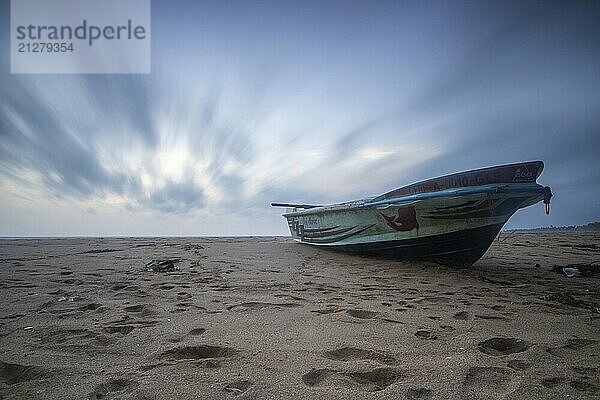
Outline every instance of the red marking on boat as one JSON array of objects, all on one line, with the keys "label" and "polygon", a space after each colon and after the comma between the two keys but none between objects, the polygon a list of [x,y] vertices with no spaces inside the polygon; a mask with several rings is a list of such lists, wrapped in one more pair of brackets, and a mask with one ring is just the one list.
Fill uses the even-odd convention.
[{"label": "red marking on boat", "polygon": [[385,220],[388,225],[393,229],[397,231],[409,231],[416,228],[418,229],[419,227],[416,217],[415,207],[412,206],[410,207],[399,208],[396,215],[389,216],[389,217],[382,213],[380,213]]}]

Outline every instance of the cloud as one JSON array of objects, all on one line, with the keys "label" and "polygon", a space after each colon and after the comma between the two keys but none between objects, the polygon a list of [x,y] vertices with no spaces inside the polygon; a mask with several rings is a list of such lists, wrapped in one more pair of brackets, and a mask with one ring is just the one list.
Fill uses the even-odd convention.
[{"label": "cloud", "polygon": [[[0,172],[5,210],[25,204],[36,212],[53,202],[95,212],[95,217],[136,215],[142,228],[147,218],[172,217],[184,222],[198,216],[211,223],[203,225],[203,234],[225,231],[218,221],[224,215],[235,224],[236,234],[248,214],[263,222],[261,226],[244,226],[247,232],[277,225],[278,213],[268,208],[269,201],[334,202],[383,193],[401,185],[439,175],[483,166],[532,159],[546,160],[546,170],[540,181],[553,185],[558,208],[567,206],[551,216],[554,225],[595,218],[598,211],[588,200],[598,193],[598,169],[600,83],[597,70],[600,54],[595,38],[600,34],[598,5],[508,3],[499,8],[494,3],[401,5],[339,4],[288,7],[271,2],[248,8],[243,19],[227,5],[183,2],[179,8],[158,0],[153,3],[153,72],[149,75],[10,75],[6,57],[0,62]],[[521,218],[529,225],[539,225],[549,221],[526,211]],[[9,24],[2,25],[0,32],[6,39]],[[5,40],[0,47],[8,55]]]},{"label": "cloud", "polygon": [[[216,115],[218,104],[206,104],[197,115],[190,109],[179,109],[177,119],[180,123],[188,114],[192,120],[185,126],[172,124],[162,104],[147,104],[147,97],[153,85],[141,85],[135,76],[129,80],[117,77],[114,82],[104,76],[94,77],[62,77],[63,88],[57,89],[52,85],[46,85],[42,79],[13,77],[0,87],[0,136],[0,173],[41,196],[80,201],[99,200],[125,207],[130,210],[153,210],[164,213],[183,213],[202,208],[211,195],[217,200],[237,190],[241,180],[236,175],[237,170],[251,160],[251,146],[234,124],[219,122]],[[73,98],[59,103],[47,97],[49,92],[60,98]],[[156,110],[165,119],[159,122],[151,114]]]},{"label": "cloud", "polygon": [[[16,79],[11,79],[11,85],[2,85],[0,107],[0,132],[3,141],[0,147],[0,157],[4,172],[16,177],[21,169],[34,171],[44,186],[56,195],[89,196],[107,190],[119,193],[123,191],[127,180],[124,174],[111,174],[101,165],[90,143],[62,123],[60,116],[39,98],[31,92],[31,87],[22,84]],[[31,184],[35,182],[23,182]]]},{"label": "cloud", "polygon": [[146,204],[150,207],[165,212],[185,212],[193,208],[198,208],[202,207],[203,201],[203,194],[202,190],[193,184],[184,182],[180,183],[173,183],[169,182],[159,189],[151,193]]}]

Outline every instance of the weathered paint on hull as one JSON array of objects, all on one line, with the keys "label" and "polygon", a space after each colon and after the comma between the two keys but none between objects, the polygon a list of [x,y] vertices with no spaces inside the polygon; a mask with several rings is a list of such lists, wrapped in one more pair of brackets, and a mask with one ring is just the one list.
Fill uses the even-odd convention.
[{"label": "weathered paint on hull", "polygon": [[497,224],[425,237],[419,237],[411,239],[396,240],[357,244],[341,245],[333,248],[336,250],[393,259],[410,260],[428,260],[452,266],[461,266],[472,265],[484,255],[503,226],[502,224]]},{"label": "weathered paint on hull", "polygon": [[[534,204],[542,200],[549,201],[551,194],[549,189],[537,184],[535,180],[543,167],[542,162],[536,162],[529,167],[539,167],[528,181],[444,189],[436,191],[428,189],[433,185],[408,186],[422,190],[415,194],[405,193],[407,189],[399,189],[379,197],[328,206],[321,206],[308,209],[294,209],[284,215],[288,222],[292,237],[299,242],[329,249],[407,260],[430,260],[452,265],[470,265],[477,261],[487,250],[502,227],[518,209]],[[500,166],[507,176],[520,176],[523,167],[519,165]],[[437,186],[454,182],[444,176],[431,181]],[[493,175],[495,169],[484,169],[486,174],[506,179],[503,175]],[[392,197],[401,191],[402,197]],[[463,172],[460,176],[471,176]]]}]

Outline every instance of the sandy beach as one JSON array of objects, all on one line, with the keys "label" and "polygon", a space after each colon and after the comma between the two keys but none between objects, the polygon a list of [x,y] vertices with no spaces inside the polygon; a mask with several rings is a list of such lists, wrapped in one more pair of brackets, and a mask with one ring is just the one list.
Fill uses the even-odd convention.
[{"label": "sandy beach", "polygon": [[[600,233],[503,233],[483,258],[471,268],[457,269],[430,263],[408,263],[346,255],[312,248],[282,237],[228,238],[26,239],[0,240],[0,399],[291,399],[588,399],[600,397],[600,273],[568,278],[560,269],[570,264],[600,265]],[[145,264],[154,259],[178,259],[175,271],[147,271]]]}]

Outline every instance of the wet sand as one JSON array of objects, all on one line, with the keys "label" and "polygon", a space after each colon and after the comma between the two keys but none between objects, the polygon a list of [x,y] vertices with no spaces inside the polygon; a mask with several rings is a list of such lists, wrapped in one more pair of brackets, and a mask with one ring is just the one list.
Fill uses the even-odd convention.
[{"label": "wet sand", "polygon": [[[570,278],[551,269],[573,263],[600,266],[600,234],[520,233],[502,236],[473,268],[455,269],[430,263],[404,263],[328,252],[297,244],[286,238],[177,238],[0,240],[0,399],[291,399],[541,399],[554,398],[587,399],[600,397],[600,274]],[[144,265],[152,259],[180,258],[176,272],[147,272]]]}]

